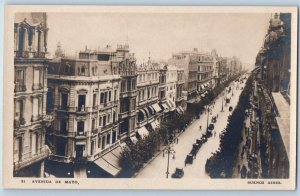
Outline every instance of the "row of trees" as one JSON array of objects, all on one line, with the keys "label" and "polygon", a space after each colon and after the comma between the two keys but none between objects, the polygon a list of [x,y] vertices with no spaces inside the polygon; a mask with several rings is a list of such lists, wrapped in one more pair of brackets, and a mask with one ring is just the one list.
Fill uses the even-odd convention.
[{"label": "row of trees", "polygon": [[140,169],[143,165],[145,163],[154,156],[157,150],[159,150],[162,143],[165,144],[172,141],[177,133],[185,130],[195,117],[199,117],[203,110],[205,105],[210,104],[230,83],[238,78],[241,75],[237,75],[237,76],[227,81],[222,84],[216,86],[213,90],[209,91],[205,98],[199,102],[190,104],[185,113],[175,115],[173,119],[172,119],[167,122],[161,123],[159,130],[157,131],[150,132],[148,136],[143,139],[139,139],[137,143],[128,142],[126,148],[122,151],[121,156],[119,160],[119,164],[123,169],[123,176],[129,176]]},{"label": "row of trees", "polygon": [[241,142],[242,138],[242,130],[244,125],[245,113],[246,109],[250,108],[250,95],[252,91],[252,86],[253,78],[254,77],[250,76],[247,81],[245,86],[239,98],[239,101],[235,109],[232,114],[228,119],[228,123],[224,133],[221,137],[220,146],[219,150],[211,157],[207,160],[206,165],[206,171],[210,176],[212,178],[230,178],[232,175],[232,168],[236,165],[236,161],[238,156],[238,148]]}]

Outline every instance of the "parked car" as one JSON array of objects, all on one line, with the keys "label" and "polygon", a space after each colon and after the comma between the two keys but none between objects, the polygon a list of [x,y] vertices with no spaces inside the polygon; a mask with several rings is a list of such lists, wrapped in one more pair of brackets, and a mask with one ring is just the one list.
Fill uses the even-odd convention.
[{"label": "parked car", "polygon": [[184,174],[183,168],[176,168],[174,172],[171,176],[173,178],[182,178]]},{"label": "parked car", "polygon": [[193,155],[192,154],[188,154],[186,157],[185,162],[185,166],[187,163],[192,164],[193,162]]},{"label": "parked car", "polygon": [[210,130],[214,130],[214,124],[212,122],[210,125],[209,123],[208,130],[212,131]]},{"label": "parked car", "polygon": [[217,119],[215,115],[214,117],[212,117],[211,121],[212,123],[216,123]]}]

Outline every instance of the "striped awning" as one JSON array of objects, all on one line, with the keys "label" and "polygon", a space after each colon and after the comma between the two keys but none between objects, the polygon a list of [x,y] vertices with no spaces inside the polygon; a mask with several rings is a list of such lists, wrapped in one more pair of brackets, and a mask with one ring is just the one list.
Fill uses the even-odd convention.
[{"label": "striped awning", "polygon": [[162,110],[160,106],[156,103],[151,106],[154,108],[155,112],[157,112],[157,113],[161,111]]},{"label": "striped awning", "polygon": [[145,126],[142,127],[138,129],[138,133],[143,140],[147,135],[148,137],[149,133],[147,129],[146,130]]}]

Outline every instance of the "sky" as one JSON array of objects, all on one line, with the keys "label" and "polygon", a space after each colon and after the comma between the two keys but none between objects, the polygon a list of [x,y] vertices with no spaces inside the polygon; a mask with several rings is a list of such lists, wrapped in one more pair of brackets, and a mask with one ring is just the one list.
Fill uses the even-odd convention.
[{"label": "sky", "polygon": [[138,63],[149,58],[156,60],[168,60],[173,53],[192,50],[194,48],[204,52],[211,52],[212,49],[216,49],[219,56],[228,57],[236,56],[240,58],[244,65],[254,66],[255,58],[262,45],[264,37],[267,32],[270,17],[270,13],[246,13],[244,14],[238,13],[233,14],[211,13],[129,13],[125,14],[117,13],[48,13],[48,51],[53,55],[59,41],[63,50],[69,55],[73,55],[86,48],[93,49],[103,48],[107,45],[111,45],[112,48],[116,48],[117,44],[129,42],[130,52],[135,53]]}]

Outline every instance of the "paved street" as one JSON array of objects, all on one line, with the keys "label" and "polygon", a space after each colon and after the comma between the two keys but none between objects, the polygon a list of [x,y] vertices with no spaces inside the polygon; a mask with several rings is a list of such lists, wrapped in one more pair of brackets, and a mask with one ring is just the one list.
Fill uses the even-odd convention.
[{"label": "paved street", "polygon": [[[219,96],[215,101],[215,106],[211,105],[212,111],[212,116],[216,116],[218,113],[218,118],[215,126],[216,136],[213,135],[206,143],[204,143],[197,154],[197,156],[194,160],[193,164],[187,164],[185,168],[184,163],[187,154],[191,151],[193,143],[204,134],[207,124],[207,112],[203,112],[200,118],[196,120],[179,136],[179,140],[178,144],[174,144],[172,148],[176,151],[175,160],[170,155],[170,172],[169,179],[177,166],[184,168],[184,178],[209,178],[205,171],[205,165],[206,161],[219,147],[220,142],[219,139],[219,135],[225,128],[227,124],[228,115],[230,114],[228,107],[232,105],[233,109],[234,109],[238,101],[239,96],[241,92],[240,87],[239,89],[233,88],[236,82],[232,82],[231,84],[233,91],[233,97],[231,92],[228,94],[231,99],[230,103],[224,107],[224,112],[221,112],[222,104],[222,98],[224,97]],[[166,178],[167,160],[166,154],[163,158],[163,152],[150,163],[143,169],[139,173],[135,178]],[[244,84],[239,84],[239,87],[244,86]],[[199,128],[201,124],[202,128],[201,132]]]}]

